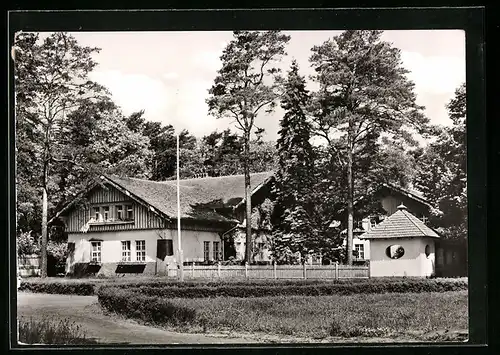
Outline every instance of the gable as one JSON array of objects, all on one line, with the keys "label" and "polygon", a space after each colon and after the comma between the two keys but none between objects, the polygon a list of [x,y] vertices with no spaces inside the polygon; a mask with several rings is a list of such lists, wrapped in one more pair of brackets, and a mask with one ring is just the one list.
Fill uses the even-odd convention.
[{"label": "gable", "polygon": [[429,216],[429,212],[430,206],[426,203],[410,195],[410,196],[399,191],[388,188],[382,188],[376,195],[382,206],[389,216],[395,213],[398,209],[399,205],[403,204],[417,216],[419,217],[424,216]]}]

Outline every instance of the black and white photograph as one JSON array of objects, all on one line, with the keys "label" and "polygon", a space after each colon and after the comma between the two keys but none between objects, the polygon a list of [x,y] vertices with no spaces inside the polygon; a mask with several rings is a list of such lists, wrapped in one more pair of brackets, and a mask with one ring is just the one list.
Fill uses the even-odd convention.
[{"label": "black and white photograph", "polygon": [[15,233],[17,312],[17,343],[23,345],[97,345],[401,343],[467,342],[469,337],[467,148],[466,141],[466,32],[459,29],[432,29],[258,30],[176,31],[16,31],[10,55],[14,83],[15,165]]}]

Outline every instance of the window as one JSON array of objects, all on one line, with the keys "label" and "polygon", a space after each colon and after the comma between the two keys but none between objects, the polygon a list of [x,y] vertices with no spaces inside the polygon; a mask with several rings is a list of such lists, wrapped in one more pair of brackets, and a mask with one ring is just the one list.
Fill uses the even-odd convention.
[{"label": "window", "polygon": [[130,221],[134,219],[133,206],[131,205],[127,205],[126,208],[126,220]]},{"label": "window", "polygon": [[210,259],[210,243],[209,241],[205,241],[204,244],[204,261],[209,261]]},{"label": "window", "polygon": [[95,241],[91,242],[91,261],[94,262],[101,262],[101,241]]},{"label": "window", "polygon": [[157,258],[161,260],[164,260],[166,256],[172,256],[173,254],[173,243],[171,239],[159,239],[161,240],[157,240]]},{"label": "window", "polygon": [[220,259],[220,252],[219,247],[220,243],[218,241],[214,241],[213,244],[213,259],[217,261],[218,260]]},{"label": "window", "polygon": [[357,253],[357,258],[362,259],[366,258],[365,257],[364,250],[364,245],[362,244],[355,244],[355,249]]},{"label": "window", "polygon": [[400,245],[390,245],[390,246],[386,248],[386,254],[389,258],[393,259],[397,259],[401,258],[404,254],[405,253],[404,248]]},{"label": "window", "polygon": [[131,261],[131,245],[130,241],[122,241],[122,261]]},{"label": "window", "polygon": [[94,217],[96,221],[100,221],[101,219],[100,207],[94,207],[93,212],[94,210]]},{"label": "window", "polygon": [[104,206],[103,209],[103,220],[106,221],[110,220],[110,207],[108,206]]},{"label": "window", "polygon": [[137,240],[136,243],[136,260],[139,261],[145,261],[146,252],[145,245],[145,240]]},{"label": "window", "polygon": [[124,219],[123,208],[123,206],[122,205],[118,205],[115,207],[116,219],[116,220],[121,221]]},{"label": "window", "polygon": [[430,245],[426,245],[425,248],[425,254],[427,258],[428,258],[431,253]]},{"label": "window", "polygon": [[376,226],[377,224],[377,218],[375,217],[371,217],[370,220],[370,227],[372,228]]}]

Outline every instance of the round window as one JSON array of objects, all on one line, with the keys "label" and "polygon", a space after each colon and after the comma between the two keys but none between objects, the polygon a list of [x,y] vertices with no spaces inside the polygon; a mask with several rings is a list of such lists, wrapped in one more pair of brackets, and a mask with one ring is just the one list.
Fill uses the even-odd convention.
[{"label": "round window", "polygon": [[389,258],[393,259],[397,259],[401,258],[404,254],[404,248],[400,245],[392,245],[386,248],[386,254]]},{"label": "round window", "polygon": [[429,257],[430,253],[431,253],[430,246],[431,245],[426,245],[425,248],[425,253],[426,257]]}]

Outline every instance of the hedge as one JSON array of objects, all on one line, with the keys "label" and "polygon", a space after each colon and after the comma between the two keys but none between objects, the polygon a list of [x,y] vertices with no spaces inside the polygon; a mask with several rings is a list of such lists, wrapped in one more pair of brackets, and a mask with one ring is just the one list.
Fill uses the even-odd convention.
[{"label": "hedge", "polygon": [[72,283],[54,282],[22,282],[19,288],[19,291],[27,291],[36,293],[59,294],[86,295],[95,295],[95,284],[91,282]]},{"label": "hedge", "polygon": [[[247,285],[230,285],[187,287],[171,287],[167,284],[163,287],[139,286],[129,286],[127,290],[136,294],[152,297],[171,298],[195,298],[218,297],[254,297],[277,296],[310,296],[331,295],[338,294],[342,295],[376,293],[443,292],[450,291],[467,290],[467,283],[463,281],[448,282],[429,280],[411,280],[390,282],[385,281],[369,283],[349,282],[326,284],[282,285],[253,285],[250,287]],[[100,288],[115,290],[119,290],[124,288],[111,285],[105,285]]]},{"label": "hedge", "polygon": [[368,293],[401,292],[441,292],[467,289],[467,279],[407,279],[373,278],[371,279],[320,280],[252,280],[244,281],[240,280],[228,282],[224,281],[188,281],[184,282],[174,281],[151,280],[127,282],[84,280],[76,280],[72,282],[65,280],[46,280],[40,279],[21,282],[19,290],[39,293],[62,294],[89,295],[96,294],[98,288],[109,287],[134,290],[149,296],[174,297],[215,297],[219,296],[250,297],[281,295],[318,295]]},{"label": "hedge", "polygon": [[165,324],[178,325],[185,324],[194,320],[196,315],[196,310],[188,307],[178,306],[173,304],[167,300],[157,297],[151,297],[127,290],[113,287],[103,288],[98,290],[98,300],[101,306],[108,311],[124,315],[129,318],[133,318],[156,324]]}]

